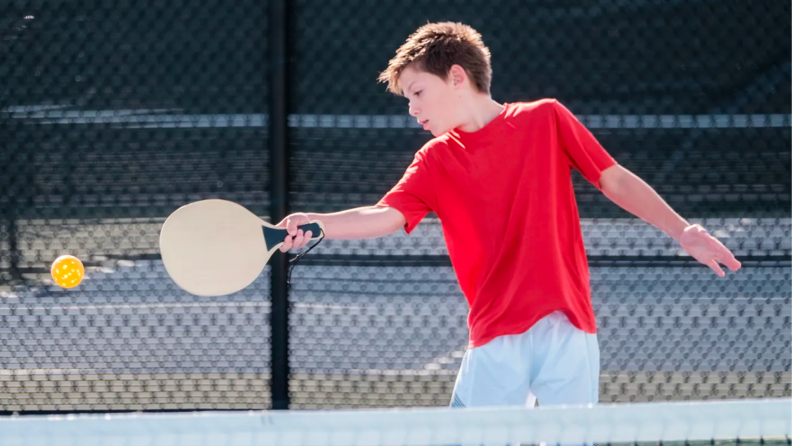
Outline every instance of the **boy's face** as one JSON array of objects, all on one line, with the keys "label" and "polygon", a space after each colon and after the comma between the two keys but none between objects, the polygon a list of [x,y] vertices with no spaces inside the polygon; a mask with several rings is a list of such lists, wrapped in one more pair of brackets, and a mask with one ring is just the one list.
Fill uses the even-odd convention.
[{"label": "boy's face", "polygon": [[459,114],[460,96],[451,77],[445,80],[433,74],[409,66],[402,71],[399,79],[404,95],[409,101],[409,114],[415,117],[422,126],[436,137],[456,128],[460,122]]}]

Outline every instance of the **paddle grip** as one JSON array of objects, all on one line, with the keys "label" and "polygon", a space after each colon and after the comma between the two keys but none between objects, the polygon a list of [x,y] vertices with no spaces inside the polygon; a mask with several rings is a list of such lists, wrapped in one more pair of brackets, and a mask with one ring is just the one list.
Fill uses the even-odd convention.
[{"label": "paddle grip", "polygon": [[[283,242],[288,233],[285,228],[273,228],[265,226],[264,225],[263,230],[266,244],[268,249],[271,249],[278,244]],[[313,222],[301,225],[297,228],[302,230],[304,233],[310,231],[312,232],[312,240],[319,238],[322,234],[322,230],[318,223]]]},{"label": "paddle grip", "polygon": [[312,239],[316,239],[322,235],[322,230],[319,225],[320,224],[313,222],[315,223],[309,223],[299,226],[298,229],[301,229],[305,233],[311,230],[312,234]]}]

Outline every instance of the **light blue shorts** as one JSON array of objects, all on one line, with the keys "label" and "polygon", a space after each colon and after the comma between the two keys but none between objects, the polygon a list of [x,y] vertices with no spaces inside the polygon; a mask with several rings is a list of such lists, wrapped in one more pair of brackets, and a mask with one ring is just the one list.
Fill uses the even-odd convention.
[{"label": "light blue shorts", "polygon": [[600,354],[596,334],[589,334],[573,326],[562,312],[557,311],[540,320],[526,332],[516,335],[501,336],[482,346],[471,348],[465,353],[455,385],[451,403],[451,407],[520,406],[534,407],[538,398],[540,406],[572,404],[597,404],[599,393]]}]

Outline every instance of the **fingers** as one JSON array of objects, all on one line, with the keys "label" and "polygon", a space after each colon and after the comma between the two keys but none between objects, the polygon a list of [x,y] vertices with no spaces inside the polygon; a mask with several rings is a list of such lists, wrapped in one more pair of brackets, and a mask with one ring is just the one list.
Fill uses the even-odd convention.
[{"label": "fingers", "polygon": [[718,261],[716,262],[724,265],[728,268],[733,271],[738,271],[741,267],[741,263],[737,260],[732,252],[721,242],[717,238],[711,237],[716,243],[717,248],[718,252],[715,258]]},{"label": "fingers", "polygon": [[728,268],[733,271],[737,271],[741,268],[741,264],[730,251],[725,247],[722,252],[715,258],[719,263],[724,265]]},{"label": "fingers", "polygon": [[293,237],[287,234],[284,240],[284,242],[279,249],[280,251],[285,253],[291,249],[292,249],[293,243]]},{"label": "fingers", "polygon": [[308,231],[304,233],[301,229],[296,229],[296,233],[294,236],[288,235],[285,237],[283,245],[279,248],[281,252],[286,252],[292,249],[300,249],[307,245],[310,241],[312,237],[312,231]]},{"label": "fingers", "polygon": [[304,236],[303,230],[299,229],[298,229],[296,234],[294,238],[292,249],[298,249],[303,247],[307,241]]},{"label": "fingers", "polygon": [[283,243],[279,249],[282,252],[286,252],[292,249],[298,249],[304,245],[303,240],[303,235],[301,230],[297,230],[298,234],[294,237],[288,234],[286,236]]},{"label": "fingers", "polygon": [[711,245],[709,249],[714,252],[712,259],[705,263],[712,268],[720,277],[724,277],[725,274],[718,264],[723,264],[732,271],[738,271],[741,267],[741,263],[737,260],[732,252],[719,240],[715,237],[711,235],[702,227],[699,232],[707,235]]},{"label": "fingers", "polygon": [[304,232],[300,229],[298,229],[298,235],[294,239],[294,241],[292,249],[299,249],[304,247],[310,242],[312,235],[311,231]]},{"label": "fingers", "polygon": [[716,272],[716,274],[720,277],[724,277],[725,275],[724,271],[721,268],[716,260],[712,259],[711,260],[707,262],[707,264],[712,270]]}]

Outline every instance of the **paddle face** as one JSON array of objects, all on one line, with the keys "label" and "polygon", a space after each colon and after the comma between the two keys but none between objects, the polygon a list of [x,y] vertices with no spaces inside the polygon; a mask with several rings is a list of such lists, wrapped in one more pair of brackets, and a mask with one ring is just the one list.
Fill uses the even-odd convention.
[{"label": "paddle face", "polygon": [[[160,251],[166,270],[177,285],[192,294],[202,296],[217,296],[231,294],[245,288],[257,278],[274,252],[283,244],[288,231],[265,222],[242,206],[233,202],[217,199],[211,199],[196,202],[183,206],[172,213],[163,225],[160,236]],[[312,231],[312,240],[322,238],[324,229],[322,223],[317,221],[298,226],[303,232]]]},{"label": "paddle face", "polygon": [[204,200],[185,205],[174,212],[163,225],[160,236],[160,251],[166,270],[177,285],[190,293],[201,296],[216,296],[230,294],[245,288],[258,277],[277,246],[267,248],[263,232],[263,221],[242,206],[226,200]]}]

